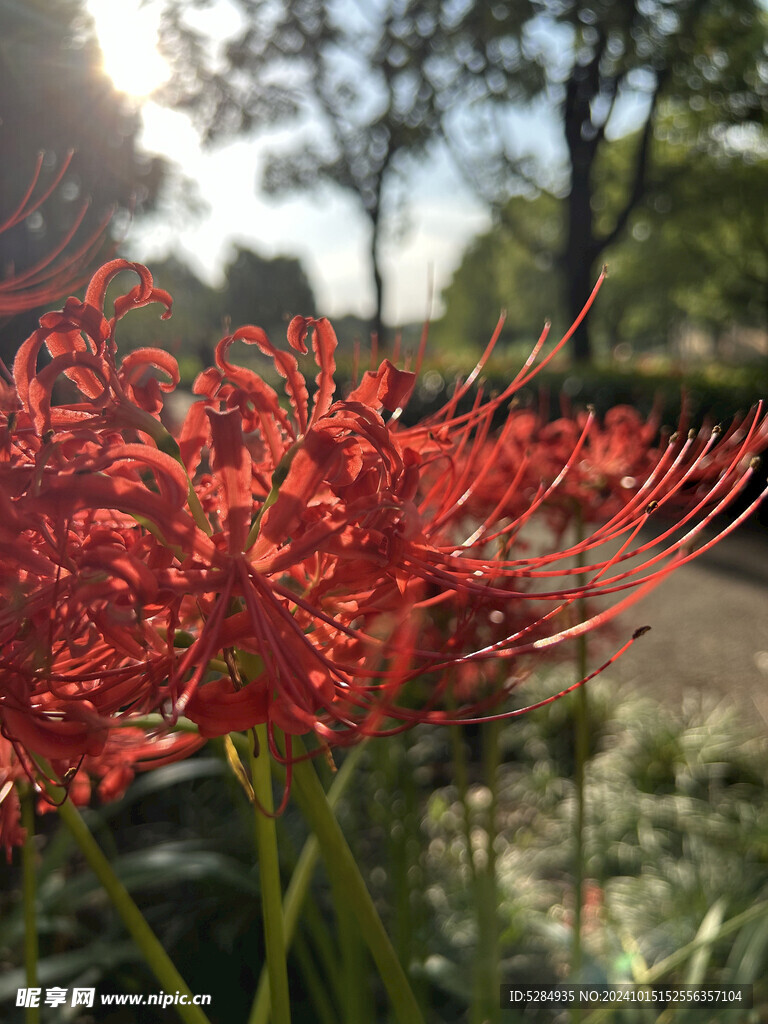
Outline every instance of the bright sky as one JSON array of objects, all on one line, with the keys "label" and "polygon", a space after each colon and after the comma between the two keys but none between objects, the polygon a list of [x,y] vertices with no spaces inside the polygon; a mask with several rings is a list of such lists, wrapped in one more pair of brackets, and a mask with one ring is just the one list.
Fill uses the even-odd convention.
[{"label": "bright sky", "polygon": [[[368,316],[373,310],[373,289],[367,257],[368,225],[352,198],[332,190],[284,201],[266,200],[256,193],[265,141],[243,140],[203,153],[195,131],[184,115],[167,110],[145,99],[163,80],[168,71],[153,45],[157,32],[157,12],[135,0],[88,0],[104,56],[105,68],[117,87],[135,97],[142,105],[144,149],[171,157],[195,181],[210,211],[195,223],[161,221],[132,229],[128,242],[136,257],[150,262],[172,251],[188,261],[196,272],[215,283],[233,241],[248,245],[266,256],[287,255],[300,257],[323,312],[334,317],[349,312]],[[428,281],[433,274],[436,297],[448,282],[467,242],[489,224],[488,215],[445,162],[415,176],[405,230],[383,246],[385,281],[385,318],[393,323],[422,319],[427,311]],[[226,4],[216,14],[216,31],[226,20]]]}]

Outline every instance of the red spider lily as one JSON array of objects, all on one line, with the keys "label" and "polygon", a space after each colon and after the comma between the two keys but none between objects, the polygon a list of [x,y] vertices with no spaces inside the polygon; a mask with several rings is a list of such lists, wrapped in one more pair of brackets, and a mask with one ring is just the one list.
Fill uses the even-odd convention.
[{"label": "red spider lily", "polygon": [[[176,439],[161,423],[162,399],[179,381],[175,360],[158,349],[142,349],[119,360],[116,335],[121,317],[150,302],[171,303],[144,267],[116,259],[94,276],[82,303],[72,298],[21,346],[14,367],[15,394],[5,415],[0,473],[0,550],[6,566],[0,591],[0,713],[4,733],[21,747],[62,765],[109,763],[114,726],[160,709],[171,725],[184,713],[205,738],[267,722],[274,752],[274,729],[293,735],[314,732],[322,744],[350,742],[424,721],[455,721],[520,713],[497,710],[516,678],[477,695],[451,690],[455,669],[546,652],[607,622],[693,554],[689,549],[700,531],[743,489],[753,472],[750,456],[768,443],[768,430],[758,411],[723,437],[676,439],[657,453],[645,437],[631,463],[639,478],[591,536],[555,552],[513,559],[512,543],[522,526],[564,492],[569,502],[586,487],[612,491],[631,433],[628,412],[601,432],[591,412],[574,426],[558,473],[548,470],[567,432],[562,431],[539,466],[524,452],[517,458],[522,415],[513,411],[496,434],[491,428],[510,398],[567,342],[570,332],[542,358],[546,331],[526,364],[501,395],[485,399],[480,391],[468,412],[459,406],[486,362],[501,326],[475,370],[438,413],[407,429],[399,419],[416,378],[386,360],[344,399],[335,398],[335,336],[328,320],[293,319],[288,331],[289,352],[276,349],[261,329],[245,326],[218,344],[215,364],[196,379],[194,401]],[[255,347],[283,377],[287,407],[259,374],[230,360],[237,341]],[[638,536],[653,509],[673,505],[685,490],[695,497],[652,542]],[[120,270],[134,270],[140,284],[116,300],[113,317],[104,315],[106,286]],[[313,401],[300,365],[310,333],[316,375]],[[63,374],[75,398],[55,405],[52,388]],[[581,618],[584,598],[609,598],[609,606]],[[38,368],[42,348],[53,358]]]},{"label": "red spider lily", "polygon": [[[608,411],[602,422],[592,422],[577,461],[547,498],[544,511],[557,536],[562,536],[569,523],[577,516],[582,525],[606,520],[622,508],[650,473],[661,455],[655,444],[659,424],[654,414],[646,421],[630,406],[617,406]],[[510,414],[503,446],[497,448],[473,494],[472,505],[481,514],[490,506],[499,506],[499,514],[515,518],[525,515],[543,482],[547,488],[556,480],[578,444],[590,414],[585,411],[549,421],[546,414],[529,409],[517,409]],[[509,492],[509,480],[517,478],[517,486]]]}]

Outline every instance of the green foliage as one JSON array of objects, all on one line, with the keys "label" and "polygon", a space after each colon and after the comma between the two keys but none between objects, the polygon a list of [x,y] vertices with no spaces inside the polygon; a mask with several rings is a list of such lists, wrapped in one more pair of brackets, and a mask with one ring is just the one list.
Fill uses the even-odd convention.
[{"label": "green foliage", "polygon": [[[692,150],[661,140],[657,146],[657,161],[646,196],[633,215],[625,238],[604,255],[610,267],[609,287],[600,302],[596,318],[603,321],[613,343],[625,340],[642,347],[657,345],[683,323],[696,324],[721,334],[733,325],[766,328],[768,276],[768,198],[765,153],[726,147],[712,152]],[[609,184],[614,177],[614,168],[625,160],[628,140],[622,140],[609,151],[602,173]],[[660,130],[666,138],[673,133],[672,117]]]},{"label": "green foliage", "polygon": [[[368,219],[371,231],[369,254],[377,305],[371,329],[381,336],[382,286],[379,245],[384,219],[403,203],[398,187],[414,158],[423,154],[438,130],[444,85],[423,73],[424,65],[435,59],[429,52],[441,11],[432,4],[417,4],[399,14],[375,8],[339,10],[336,2],[310,3],[303,0],[277,5],[267,0],[234,0],[242,23],[221,54],[213,51],[186,18],[189,5],[180,0],[164,0],[163,46],[176,72],[165,97],[170,104],[191,111],[206,142],[276,126],[292,128],[285,142],[274,145],[267,155],[261,183],[266,192],[278,195],[300,191],[316,192],[321,185],[330,185],[351,195]],[[203,0],[197,6],[210,7],[213,0]]]},{"label": "green foliage", "polygon": [[507,311],[506,342],[519,340],[527,346],[537,337],[548,318],[565,326],[561,298],[561,289],[555,267],[556,253],[561,243],[563,218],[562,202],[545,193],[532,200],[516,196],[504,206],[497,227],[475,239],[466,251],[449,287],[444,291],[445,313],[434,329],[434,337],[438,347],[461,351],[467,348],[482,351],[491,335],[501,310]]},{"label": "green foliage", "polygon": [[[764,978],[768,969],[768,910],[733,929],[722,926],[768,898],[766,829],[768,825],[767,756],[764,741],[747,732],[736,714],[710,702],[689,699],[677,713],[635,695],[617,699],[605,683],[589,689],[591,716],[601,724],[587,772],[585,954],[589,981],[632,981],[670,957],[670,966],[657,980],[747,983]],[[554,706],[562,728],[555,729],[551,709],[540,710],[506,728],[502,741],[506,756],[499,778],[497,860],[504,921],[502,976],[510,982],[562,978],[570,962],[572,909],[570,869],[574,807],[573,781],[569,770],[572,729],[564,719],[568,701]],[[422,825],[430,838],[424,867],[444,975],[468,978],[473,955],[474,907],[465,899],[461,879],[467,863],[461,805],[453,785],[434,791]],[[675,952],[707,932],[712,943],[678,958]],[[766,1005],[768,992],[760,983],[755,990],[756,1005]],[[475,803],[482,797],[482,781],[473,786]],[[738,1020],[761,1020],[759,1010]],[[608,1020],[623,1020],[618,1011]]]},{"label": "green foliage", "polygon": [[[465,85],[467,103],[447,108],[444,125],[459,165],[480,194],[501,210],[513,195],[530,195],[543,187],[562,197],[562,234],[554,250],[562,298],[573,321],[586,300],[606,249],[622,238],[633,212],[643,200],[657,165],[658,126],[671,117],[676,130],[667,140],[686,150],[722,152],[736,125],[753,149],[764,142],[768,89],[763,68],[767,15],[757,0],[687,0],[671,5],[661,0],[606,0],[599,2],[532,0],[519,4],[493,4],[493,18],[481,19],[470,4],[445,46],[450,56],[444,58],[454,72],[451,82]],[[548,111],[557,121],[563,147],[554,159],[538,157],[516,132],[515,118],[526,99],[533,114]],[[612,182],[599,172],[605,151],[631,126],[638,132]],[[592,318],[578,329],[573,343],[578,361],[591,357],[589,334],[597,326]]]},{"label": "green foliage", "polygon": [[[766,15],[758,0],[682,0],[672,6],[663,0],[582,0],[444,4],[429,0],[367,8],[302,0],[281,5],[235,0],[241,23],[220,54],[187,21],[188,5],[179,0],[165,0],[164,45],[177,73],[165,96],[170,103],[192,112],[205,138],[212,140],[278,125],[292,128],[288,142],[276,144],[265,166],[263,185],[270,192],[314,191],[327,183],[353,194],[371,221],[370,257],[377,296],[374,330],[381,332],[382,283],[378,248],[381,231],[401,200],[414,161],[447,151],[481,197],[519,222],[530,219],[509,198],[549,190],[549,205],[562,198],[557,236],[542,247],[513,229],[511,243],[495,241],[500,267],[486,253],[472,252],[473,268],[464,275],[477,292],[482,315],[473,318],[466,302],[451,311],[456,336],[471,339],[506,301],[508,273],[522,276],[534,296],[545,279],[543,261],[557,266],[561,276],[546,308],[564,304],[572,321],[587,298],[600,254],[620,239],[653,180],[660,122],[675,125],[669,140],[681,149],[720,153],[736,132],[754,148],[763,141],[768,99],[764,70]],[[527,111],[550,121],[561,136],[561,151],[544,159],[517,133],[517,116]],[[619,167],[612,202],[605,201],[613,186],[599,170],[612,139],[634,127],[638,133]],[[575,354],[581,361],[591,354],[586,324],[575,334]],[[534,268],[525,275],[522,243],[533,249]],[[542,304],[534,297],[520,322],[525,327]]]},{"label": "green foliage", "polygon": [[[724,338],[730,328],[765,327],[768,280],[768,192],[765,156],[728,147],[702,152],[671,143],[667,135],[655,145],[655,161],[645,196],[634,211],[622,236],[604,254],[610,273],[589,319],[602,351],[623,342],[635,350],[674,348],[681,328],[696,325]],[[557,298],[562,295],[562,266],[557,262],[566,216],[566,202],[541,193],[536,199],[513,198],[504,206],[494,227],[471,244],[444,295],[446,311],[435,332],[442,345],[451,348],[472,347],[480,351],[490,336],[494,314],[502,307],[509,309],[505,337],[534,339],[547,315],[553,319],[555,331],[566,329],[568,315]],[[637,136],[627,136],[604,148],[595,170],[601,198],[594,200],[598,227],[613,224],[638,143]]]},{"label": "green foliage", "polygon": [[[409,965],[421,1003],[440,1024],[466,1022],[478,963],[478,904],[491,855],[498,889],[500,973],[505,982],[562,981],[571,959],[574,790],[571,701],[565,700],[502,727],[495,787],[490,785],[481,750],[490,737],[482,730],[462,730],[460,758],[447,728],[419,727],[411,735],[369,742],[356,769],[356,782],[339,805],[339,817],[404,965]],[[768,1005],[768,804],[766,744],[732,712],[702,699],[688,699],[676,712],[634,694],[616,695],[608,682],[589,686],[591,754],[587,772],[584,964],[590,981],[629,981],[649,970],[659,982],[754,983],[757,1010],[737,1016],[739,1024],[756,1024]],[[89,822],[112,864],[195,992],[214,994],[210,1017],[215,1024],[245,1020],[262,962],[259,885],[252,849],[252,810],[222,759],[202,754],[140,777],[122,800],[87,813]],[[158,990],[93,877],[51,815],[41,821],[38,910],[41,985],[94,985],[99,992],[144,993]],[[299,925],[291,971],[295,1021],[357,1019],[352,1008],[364,1006],[366,1021],[386,1019],[369,963],[322,871],[317,876]],[[24,981],[17,959],[24,924],[11,889],[4,894],[0,1002],[12,1000]],[[307,830],[291,808],[279,822],[282,869],[291,872]],[[115,1010],[95,1008],[93,1020],[131,1021]],[[715,1024],[699,1010],[677,1018],[685,1024]],[[141,1020],[159,1024],[162,1014],[145,1009]],[[623,1024],[620,1010],[606,1019]],[[333,907],[342,911],[334,930]]]}]

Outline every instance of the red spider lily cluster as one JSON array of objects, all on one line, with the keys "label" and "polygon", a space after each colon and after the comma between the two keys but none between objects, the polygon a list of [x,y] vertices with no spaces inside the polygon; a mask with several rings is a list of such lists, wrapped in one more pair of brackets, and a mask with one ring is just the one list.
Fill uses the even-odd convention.
[{"label": "red spider lily cluster", "polygon": [[[108,797],[120,793],[136,769],[186,755],[206,738],[267,723],[272,755],[291,760],[290,736],[314,733],[321,748],[426,722],[449,722],[520,713],[498,708],[519,679],[518,658],[550,650],[607,622],[678,565],[691,559],[694,537],[743,490],[754,470],[753,454],[768,444],[768,427],[758,410],[724,434],[674,436],[655,449],[655,425],[643,425],[631,410],[616,409],[599,425],[593,412],[549,426],[525,410],[509,409],[510,400],[567,342],[570,332],[544,356],[546,331],[509,387],[492,398],[472,389],[499,331],[474,371],[440,411],[409,427],[401,416],[417,377],[385,360],[343,398],[335,394],[335,335],[328,320],[293,319],[287,331],[288,349],[277,348],[258,327],[243,327],[218,343],[215,363],[194,382],[194,400],[175,435],[163,423],[164,401],[180,382],[176,361],[162,349],[146,348],[118,357],[119,322],[134,309],[158,302],[170,316],[171,300],[142,265],[114,259],[93,276],[82,302],[71,297],[60,312],[46,314],[18,352],[0,417],[0,720],[17,762],[32,772],[46,760],[61,778],[84,764]],[[537,512],[579,508],[582,522],[599,523],[592,535],[527,558],[518,537]],[[231,349],[239,342],[266,357],[283,380],[284,399],[253,368],[236,363]],[[509,667],[492,689],[466,685],[474,667],[489,662]],[[108,284],[122,271],[133,271],[139,283],[115,300],[111,317],[104,311]],[[639,535],[653,511],[667,505],[678,510],[675,523]],[[163,725],[153,736],[138,726],[146,715],[161,712]],[[299,362],[312,359],[316,375],[313,396]],[[172,731],[182,716],[196,724],[198,736]],[[585,598],[607,598],[602,610],[586,613]]]}]

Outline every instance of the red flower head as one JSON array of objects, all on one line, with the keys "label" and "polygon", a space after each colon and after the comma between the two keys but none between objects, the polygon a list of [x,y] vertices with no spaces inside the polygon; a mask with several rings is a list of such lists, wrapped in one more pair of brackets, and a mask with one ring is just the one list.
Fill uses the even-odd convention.
[{"label": "red flower head", "polygon": [[[71,768],[84,756],[88,769],[118,791],[135,763],[120,726],[159,709],[170,726],[184,713],[206,738],[263,723],[288,735],[314,732],[322,743],[344,743],[421,721],[463,720],[494,713],[515,679],[476,694],[449,693],[456,667],[516,662],[604,624],[689,557],[689,541],[742,489],[752,473],[749,455],[767,444],[766,424],[757,413],[724,437],[677,439],[657,453],[646,437],[629,460],[639,482],[613,503],[592,536],[556,552],[513,558],[512,542],[523,525],[565,491],[567,502],[591,487],[613,494],[636,434],[626,411],[599,431],[593,413],[552,435],[537,431],[549,467],[559,456],[564,465],[535,482],[531,457],[520,450],[521,414],[512,412],[496,434],[492,427],[513,394],[567,342],[570,332],[541,360],[545,336],[505,392],[490,399],[478,393],[469,411],[459,411],[494,344],[498,331],[475,371],[437,414],[406,428],[399,417],[416,377],[385,361],[344,399],[335,393],[335,335],[327,320],[294,319],[288,329],[289,351],[278,350],[258,327],[245,327],[219,342],[215,365],[198,376],[194,401],[176,439],[161,423],[162,400],[179,382],[175,361],[161,350],[142,349],[119,360],[116,335],[122,315],[150,302],[171,303],[141,265],[113,260],[92,279],[83,303],[71,299],[22,345],[14,366],[15,408],[4,414],[5,457],[0,462],[0,545],[5,567],[0,593],[0,714],[3,732],[21,747]],[[650,512],[693,486],[696,496],[678,522],[650,542],[637,537]],[[287,407],[261,375],[230,360],[233,344],[254,345],[283,379]],[[110,320],[103,313],[106,284],[124,268],[136,272],[140,284],[117,300]],[[316,374],[313,401],[301,367],[310,333]],[[577,612],[589,595],[614,601],[581,621]],[[52,387],[63,374],[74,397],[56,405]],[[403,690],[416,683],[428,693],[416,707]],[[46,347],[52,362],[39,369],[38,353]],[[186,753],[182,743],[167,756]]]}]

